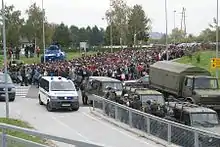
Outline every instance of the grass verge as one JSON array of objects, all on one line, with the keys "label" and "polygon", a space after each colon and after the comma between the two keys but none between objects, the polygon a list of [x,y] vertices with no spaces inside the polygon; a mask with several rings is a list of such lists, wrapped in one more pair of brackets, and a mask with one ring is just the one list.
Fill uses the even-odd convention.
[{"label": "grass verge", "polygon": [[[40,63],[40,57],[43,55],[41,54],[39,58],[36,56],[32,58],[27,58],[23,56],[21,58],[22,62],[23,60],[25,64]],[[66,52],[67,60],[70,60],[75,58],[78,58],[82,56],[82,54],[78,52],[68,52],[67,54]],[[96,53],[97,52],[88,52],[87,55],[92,55]],[[0,59],[1,60],[1,57]],[[1,62],[0,63],[1,65]]]},{"label": "grass verge", "polygon": [[[12,130],[8,130],[5,132],[9,135],[20,138],[31,141],[42,144],[48,145],[47,141],[46,140],[39,137],[34,136],[30,135],[27,134],[22,132]],[[20,120],[14,119],[8,118],[10,119],[4,118],[0,118],[0,123],[3,123],[13,125],[24,128],[33,129],[35,129],[31,126],[26,122]],[[9,139],[8,141],[7,139],[7,146],[10,147],[25,147],[25,145]]]},{"label": "grass verge", "polygon": [[[199,67],[204,68],[209,71],[210,71],[213,76],[217,75],[216,74],[216,70],[211,68],[211,63],[210,59],[214,57],[215,57],[215,52],[213,51],[205,51],[201,52],[198,52],[193,54],[191,58],[189,56],[185,56],[175,61],[175,62],[179,62],[180,63],[193,65]],[[200,62],[197,61],[198,56],[200,56]]]}]

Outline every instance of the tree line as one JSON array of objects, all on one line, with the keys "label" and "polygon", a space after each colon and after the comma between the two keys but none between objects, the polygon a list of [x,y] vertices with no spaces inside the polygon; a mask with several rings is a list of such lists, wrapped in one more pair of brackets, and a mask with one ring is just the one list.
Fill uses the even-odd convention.
[{"label": "tree line", "polygon": [[[126,44],[132,44],[136,41],[147,41],[150,28],[150,19],[146,15],[141,5],[136,5],[132,7],[129,7],[124,0],[111,0],[112,6],[111,10],[106,10],[106,18],[105,18],[108,22],[107,28],[99,28],[98,26],[78,27],[74,25],[69,26],[63,23],[59,24],[49,23],[46,17],[44,17],[44,11],[38,6],[34,3],[26,10],[27,20],[21,15],[21,11],[16,9],[13,5],[9,6],[5,6],[6,26],[6,36],[7,46],[20,46],[23,41],[25,40],[30,43],[35,43],[42,48],[43,36],[43,20],[44,18],[45,38],[46,45],[48,45],[55,41],[59,42],[63,47],[78,47],[80,42],[88,42],[89,45],[93,46],[110,45],[111,43],[110,39],[112,34],[113,45]],[[110,31],[112,28],[112,32]]]},{"label": "tree line", "polygon": [[[210,25],[209,23],[209,27],[202,30],[198,36],[191,34],[186,35],[183,30],[182,30],[178,28],[174,28],[171,33],[171,34],[168,35],[168,43],[187,43],[196,42],[201,43],[216,42],[216,36],[217,22],[216,18],[213,18],[213,21]],[[164,44],[166,41],[166,36],[165,34],[159,39],[150,39],[149,42],[153,43]],[[219,31],[218,36],[220,39],[220,27],[218,29]]]}]

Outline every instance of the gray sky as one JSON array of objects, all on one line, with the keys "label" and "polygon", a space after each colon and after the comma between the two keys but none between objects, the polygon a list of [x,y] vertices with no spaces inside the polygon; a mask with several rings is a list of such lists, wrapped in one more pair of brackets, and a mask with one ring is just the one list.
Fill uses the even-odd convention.
[{"label": "gray sky", "polygon": [[[80,27],[84,27],[90,25],[96,25],[100,27],[106,27],[107,23],[106,21],[101,19],[105,16],[105,12],[109,7],[109,0],[44,0],[44,7],[46,10],[46,16],[49,22],[59,23],[63,22],[66,24],[71,25],[73,24]],[[186,8],[186,18],[187,32],[189,33],[198,34],[202,30],[207,27],[209,23],[212,23],[213,17],[217,16],[216,15],[216,0],[167,0],[168,6],[168,31],[170,32],[174,25],[174,15],[173,11],[176,10],[176,26],[180,27],[181,19],[181,15],[179,14],[182,10],[182,6]],[[147,15],[151,18],[152,22],[152,31],[159,32],[165,32],[165,11],[164,0],[127,0],[128,5],[141,4],[143,7]],[[12,4],[18,9],[20,9],[23,13],[31,4],[35,2],[39,5],[41,5],[41,0],[5,0],[7,5]]]}]

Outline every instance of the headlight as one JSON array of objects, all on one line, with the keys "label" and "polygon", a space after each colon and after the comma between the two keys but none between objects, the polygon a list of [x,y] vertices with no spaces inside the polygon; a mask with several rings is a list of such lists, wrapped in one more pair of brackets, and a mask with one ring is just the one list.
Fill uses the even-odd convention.
[{"label": "headlight", "polygon": [[78,96],[76,96],[72,98],[75,100],[78,100]]},{"label": "headlight", "polygon": [[211,137],[208,141],[208,142],[212,142],[213,140]]},{"label": "headlight", "polygon": [[201,95],[201,97],[209,97],[209,95]]},{"label": "headlight", "polygon": [[57,99],[57,97],[55,96],[50,96],[51,99]]}]

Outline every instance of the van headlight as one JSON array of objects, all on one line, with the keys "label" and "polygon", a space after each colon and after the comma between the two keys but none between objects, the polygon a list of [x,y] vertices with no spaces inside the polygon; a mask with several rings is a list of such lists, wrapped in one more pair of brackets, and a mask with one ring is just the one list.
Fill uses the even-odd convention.
[{"label": "van headlight", "polygon": [[53,99],[57,99],[57,97],[55,96],[50,96],[49,98]]},{"label": "van headlight", "polygon": [[12,89],[11,87],[11,91],[15,92],[16,90],[14,86]]},{"label": "van headlight", "polygon": [[78,96],[74,96],[73,99],[74,100],[78,100]]}]

